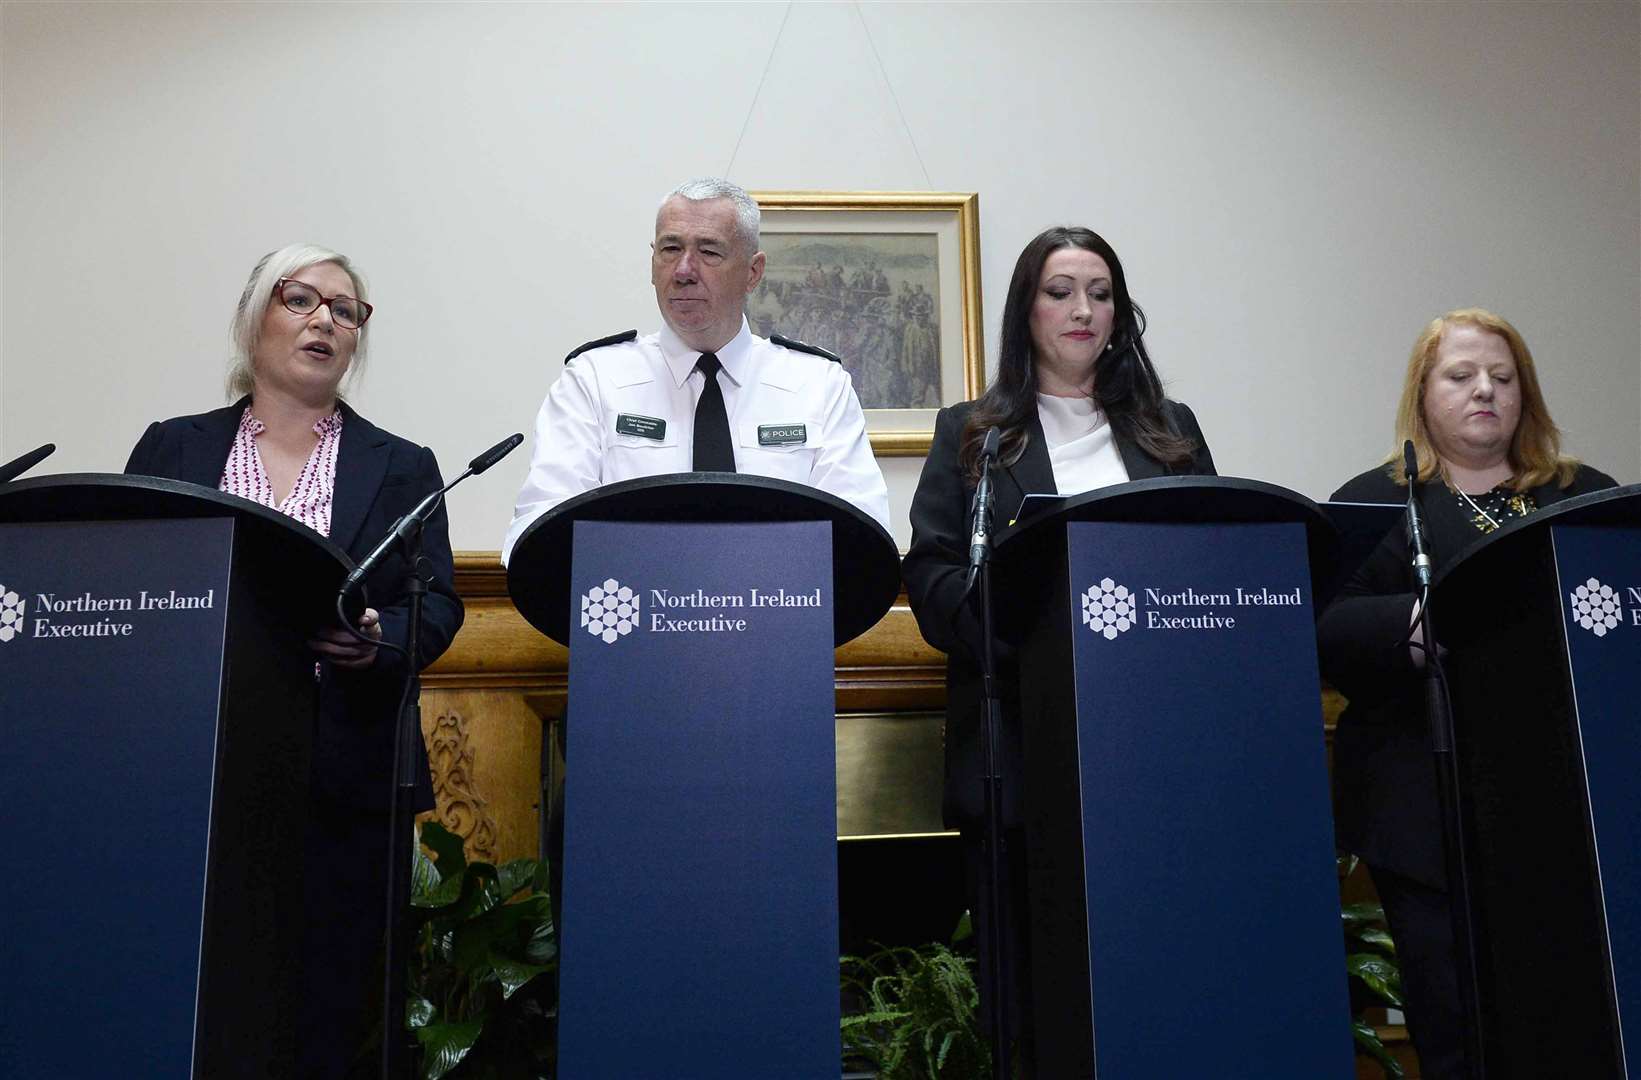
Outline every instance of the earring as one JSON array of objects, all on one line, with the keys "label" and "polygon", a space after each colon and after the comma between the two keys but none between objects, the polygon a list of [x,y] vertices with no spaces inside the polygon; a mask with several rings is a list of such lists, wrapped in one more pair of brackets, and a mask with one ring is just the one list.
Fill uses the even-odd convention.
[{"label": "earring", "polygon": [[1105,351],[1109,352],[1113,349],[1114,345],[1113,341],[1108,340],[1108,342],[1105,348]]}]

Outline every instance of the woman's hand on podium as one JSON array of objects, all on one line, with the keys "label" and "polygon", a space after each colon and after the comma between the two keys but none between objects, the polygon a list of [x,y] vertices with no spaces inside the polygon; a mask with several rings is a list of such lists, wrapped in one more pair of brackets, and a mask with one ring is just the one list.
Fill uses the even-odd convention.
[{"label": "woman's hand on podium", "polygon": [[[373,665],[378,651],[376,645],[363,643],[343,629],[333,627],[320,630],[316,637],[309,639],[308,644],[316,653],[336,666],[352,669],[364,669]],[[357,627],[360,633],[375,640],[380,640],[383,634],[377,609],[367,607],[361,616]]]}]

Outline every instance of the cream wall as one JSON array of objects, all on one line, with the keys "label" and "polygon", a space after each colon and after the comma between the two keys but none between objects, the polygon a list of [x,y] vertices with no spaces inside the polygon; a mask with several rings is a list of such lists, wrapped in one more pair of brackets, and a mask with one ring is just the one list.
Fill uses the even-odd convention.
[{"label": "cream wall", "polygon": [[[726,172],[750,188],[978,190],[987,337],[993,342],[1013,257],[1047,223],[1087,222],[1111,238],[1152,321],[1151,348],[1172,394],[1195,406],[1222,472],[1262,477],[1319,497],[1384,452],[1405,352],[1424,321],[1444,308],[1479,303],[1508,314],[1536,349],[1548,398],[1573,450],[1630,483],[1641,479],[1641,13],[1636,3],[922,5],[6,4],[0,7],[1,457],[55,440],[51,471],[117,470],[147,420],[220,405],[226,321],[253,260],[289,240],[312,239],[355,255],[369,275],[378,307],[370,369],[353,400],[371,418],[435,448],[448,472],[511,429],[526,430],[567,349],[608,332],[657,324],[645,250],[657,197],[682,178]],[[527,460],[522,452],[452,496],[455,546],[496,549]],[[919,461],[886,459],[899,542]]]}]

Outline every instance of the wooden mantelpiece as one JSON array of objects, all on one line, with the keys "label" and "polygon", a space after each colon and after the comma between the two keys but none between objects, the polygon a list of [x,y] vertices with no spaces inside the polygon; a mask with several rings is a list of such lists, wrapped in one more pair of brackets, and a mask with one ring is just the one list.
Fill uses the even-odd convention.
[{"label": "wooden mantelpiece", "polygon": [[[568,650],[533,630],[516,611],[508,595],[505,572],[495,552],[458,552],[456,559],[456,587],[466,606],[466,623],[449,651],[423,675],[424,689],[511,688],[563,698],[567,679]],[[944,655],[923,642],[903,593],[883,620],[864,635],[835,651],[836,679],[839,712],[938,710],[944,706]]]}]

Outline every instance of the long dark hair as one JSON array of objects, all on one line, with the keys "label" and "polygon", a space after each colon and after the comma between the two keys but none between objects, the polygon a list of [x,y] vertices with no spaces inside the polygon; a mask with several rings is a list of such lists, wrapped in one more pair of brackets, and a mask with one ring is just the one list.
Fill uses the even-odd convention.
[{"label": "long dark hair", "polygon": [[1031,417],[1037,409],[1038,382],[1032,350],[1030,318],[1045,261],[1057,250],[1073,246],[1100,255],[1111,271],[1115,317],[1110,347],[1096,359],[1093,397],[1117,435],[1131,440],[1150,456],[1170,466],[1188,463],[1196,445],[1171,431],[1162,415],[1163,389],[1143,343],[1146,322],[1143,312],[1131,299],[1122,265],[1114,250],[1101,236],[1084,227],[1055,226],[1043,231],[1026,246],[1017,261],[1005,301],[999,345],[997,379],[973,405],[962,434],[959,462],[966,475],[977,480],[979,450],[987,428],[997,425],[1002,431],[1000,459],[1006,466],[1015,463],[1026,448]]}]

